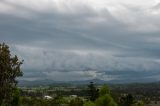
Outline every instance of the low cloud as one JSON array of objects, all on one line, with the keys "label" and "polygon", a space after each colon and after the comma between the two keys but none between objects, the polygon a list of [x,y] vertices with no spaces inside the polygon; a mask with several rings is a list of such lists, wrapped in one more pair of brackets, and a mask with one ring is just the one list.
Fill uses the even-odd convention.
[{"label": "low cloud", "polygon": [[[132,78],[137,77],[133,75],[139,73],[141,78],[147,78],[151,77],[157,79],[156,75],[159,74],[159,57],[160,49],[159,45],[160,33],[159,29],[160,25],[159,17],[160,17],[159,2],[146,0],[136,2],[131,0],[123,1],[112,0],[107,1],[103,0],[98,1],[94,0],[88,0],[84,1],[76,0],[57,0],[59,1],[53,0],[14,0],[16,1],[8,0],[2,0],[0,3],[0,42],[5,42],[11,46],[12,53],[17,55],[25,61],[23,67],[24,73],[24,77],[30,79],[34,77],[38,79],[40,75],[42,79],[65,80],[101,78],[107,80],[115,79]],[[126,72],[126,74],[121,74],[121,72]],[[112,75],[108,74],[113,71]],[[157,74],[150,73],[152,71]]]}]

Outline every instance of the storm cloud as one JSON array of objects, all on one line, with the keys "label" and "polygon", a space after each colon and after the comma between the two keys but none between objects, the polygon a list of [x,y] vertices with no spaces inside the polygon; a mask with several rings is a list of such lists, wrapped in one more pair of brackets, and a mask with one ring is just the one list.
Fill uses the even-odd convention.
[{"label": "storm cloud", "polygon": [[140,0],[142,1],[134,0],[84,0],[86,1],[78,0],[13,0],[0,0],[0,42],[5,42],[10,45],[13,54],[17,54],[21,59],[25,59],[22,68],[24,71],[24,79],[32,80],[39,79],[68,80],[81,80],[97,78],[105,80],[115,80],[142,79],[146,80],[150,79],[154,80],[158,80],[160,66],[160,20],[159,22],[160,14],[160,3],[156,0]]}]

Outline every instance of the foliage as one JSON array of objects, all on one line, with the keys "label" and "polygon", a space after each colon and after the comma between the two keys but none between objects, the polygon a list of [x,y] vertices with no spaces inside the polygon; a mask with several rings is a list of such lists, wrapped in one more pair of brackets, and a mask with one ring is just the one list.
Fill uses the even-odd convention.
[{"label": "foliage", "polygon": [[31,100],[31,98],[29,97],[22,97],[21,100],[23,105],[26,106],[31,106],[32,105]]},{"label": "foliage", "polygon": [[40,98],[33,98],[27,97],[23,97],[22,100],[22,106],[50,106],[51,101]]},{"label": "foliage", "polygon": [[63,104],[68,104],[68,103],[62,96],[58,96],[54,98],[51,102],[51,106],[61,106]]},{"label": "foliage", "polygon": [[83,106],[83,100],[77,97],[77,98],[71,100],[69,106]]},{"label": "foliage", "polygon": [[19,89],[15,89],[15,91],[13,93],[13,98],[12,103],[11,101],[12,106],[21,106],[21,100],[20,93]]},{"label": "foliage", "polygon": [[88,101],[86,102],[85,102],[83,106],[96,106],[95,103],[91,102],[93,101]]},{"label": "foliage", "polygon": [[99,93],[99,97],[94,101],[96,102],[91,102],[89,101],[84,104],[84,106],[117,106],[117,105],[114,101],[110,94],[110,92],[109,88],[105,85],[103,86],[102,86],[99,92],[97,93]]},{"label": "foliage", "polygon": [[117,106],[113,99],[109,94],[105,94],[105,95],[99,97],[95,102],[96,106]]},{"label": "foliage", "polygon": [[105,85],[103,86],[102,86],[99,92],[100,93],[100,97],[95,101],[96,106],[117,106],[110,94],[110,92],[109,88]]},{"label": "foliage", "polygon": [[130,106],[144,106],[144,102],[143,101],[139,101],[137,102]]},{"label": "foliage", "polygon": [[131,94],[127,94],[126,96],[120,98],[120,106],[132,106],[133,102],[134,104],[134,99],[132,95]]},{"label": "foliage", "polygon": [[99,94],[99,90],[97,89],[95,88],[97,87],[95,87],[93,82],[90,82],[90,85],[88,85],[89,91],[90,100],[93,101],[94,101],[98,98]]},{"label": "foliage", "polygon": [[9,48],[9,46],[4,43],[2,44],[0,44],[0,105],[4,104],[3,103],[3,102],[7,105],[11,104],[11,102],[13,98],[12,93],[13,95],[14,89],[16,88],[17,80],[16,82],[16,77],[22,76],[22,72],[20,68],[20,67],[23,62],[21,61],[19,61],[18,57],[16,55],[14,56],[11,55]]},{"label": "foliage", "polygon": [[103,85],[100,90],[99,92],[100,96],[102,96],[106,94],[110,94],[110,91],[107,85]]}]

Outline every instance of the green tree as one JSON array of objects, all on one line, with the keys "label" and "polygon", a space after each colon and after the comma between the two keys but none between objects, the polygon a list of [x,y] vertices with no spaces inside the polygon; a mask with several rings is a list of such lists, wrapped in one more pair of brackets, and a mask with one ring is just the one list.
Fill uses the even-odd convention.
[{"label": "green tree", "polygon": [[91,101],[95,101],[98,97],[99,95],[99,91],[100,90],[96,89],[96,87],[95,87],[93,82],[90,82],[89,86],[88,84],[89,92],[89,97]]},{"label": "green tree", "polygon": [[84,106],[117,106],[117,105],[111,96],[109,88],[105,85],[103,86],[102,86],[99,92],[99,97],[94,101],[96,102],[88,101],[85,103],[84,102]]},{"label": "green tree", "polygon": [[13,98],[12,103],[11,101],[12,106],[21,106],[21,104],[20,91],[18,89],[15,89],[14,93],[13,91]]},{"label": "green tree", "polygon": [[86,102],[85,102],[83,106],[96,106],[95,103],[91,102],[93,101],[88,101]]},{"label": "green tree", "polygon": [[108,86],[107,85],[103,85],[100,90],[99,92],[100,96],[102,96],[106,94],[110,94],[110,91]]},{"label": "green tree", "polygon": [[104,95],[99,97],[95,102],[96,106],[117,106],[117,105],[114,101],[112,97],[108,94],[106,94]]},{"label": "green tree", "polygon": [[100,97],[98,99],[97,98],[95,102],[96,106],[117,106],[117,105],[114,101],[110,94],[110,92],[109,88],[105,85],[103,86],[102,87],[99,92],[100,93]]},{"label": "green tree", "polygon": [[17,82],[16,77],[22,76],[22,72],[20,68],[20,67],[23,62],[24,61],[19,61],[18,57],[16,55],[14,56],[11,55],[9,48],[9,46],[4,43],[2,44],[0,44],[0,104],[1,106],[4,102],[6,105],[10,105],[13,98],[13,97],[12,93],[13,94],[15,87],[16,89]]},{"label": "green tree", "polygon": [[120,102],[119,105],[122,106],[132,106],[133,102],[134,104],[134,99],[132,95],[133,94],[128,94],[125,96],[120,98]]},{"label": "green tree", "polygon": [[68,103],[67,99],[66,101],[62,96],[58,96],[54,98],[51,102],[51,106],[60,106],[65,104],[69,104]]},{"label": "green tree", "polygon": [[77,98],[71,100],[69,106],[83,106],[83,100],[77,97]]},{"label": "green tree", "polygon": [[31,98],[29,97],[22,97],[21,99],[23,106],[29,106],[33,105],[31,102]]}]

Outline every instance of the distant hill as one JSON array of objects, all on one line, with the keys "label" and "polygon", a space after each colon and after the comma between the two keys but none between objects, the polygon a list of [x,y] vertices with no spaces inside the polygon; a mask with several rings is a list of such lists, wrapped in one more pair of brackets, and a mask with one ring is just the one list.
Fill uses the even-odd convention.
[{"label": "distant hill", "polygon": [[42,86],[53,85],[51,84],[56,85],[64,85],[68,84],[68,85],[72,84],[76,85],[89,84],[90,82],[94,82],[96,84],[102,84],[106,83],[106,81],[98,79],[85,80],[73,81],[56,81],[48,79],[44,79],[46,80],[37,80],[31,81],[23,80],[19,80],[19,81],[18,85],[21,86]]},{"label": "distant hill", "polygon": [[89,80],[85,80],[75,81],[70,81],[67,83],[78,84],[89,84],[90,82],[94,82],[96,84],[102,84],[106,83],[106,81],[98,79],[93,79]]},{"label": "distant hill", "polygon": [[56,81],[48,79],[43,79],[45,80],[37,80],[31,81],[23,80],[19,80],[18,86],[43,86],[54,85],[58,85],[56,86],[61,85],[65,85],[63,86],[70,85],[85,85],[91,83],[89,82],[94,82],[96,84],[121,84],[136,83],[148,83],[153,82],[157,82],[159,81],[149,80],[151,79],[147,80],[140,80],[142,81],[130,79],[128,80],[116,80],[106,81],[99,79],[84,80],[72,81]]},{"label": "distant hill", "polygon": [[46,86],[55,82],[52,80],[44,79],[46,80],[36,80],[32,81],[24,80],[19,80],[18,85],[19,86]]}]

